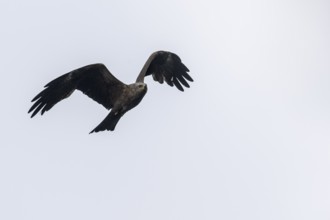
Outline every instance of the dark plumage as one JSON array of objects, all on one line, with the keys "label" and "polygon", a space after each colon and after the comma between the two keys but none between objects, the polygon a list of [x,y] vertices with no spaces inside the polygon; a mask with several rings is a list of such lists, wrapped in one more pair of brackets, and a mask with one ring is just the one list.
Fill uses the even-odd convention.
[{"label": "dark plumage", "polygon": [[181,91],[184,91],[182,85],[189,88],[187,81],[194,81],[188,74],[189,70],[181,61],[181,60],[176,54],[164,51],[157,51],[150,56],[143,67],[135,83],[128,85],[123,83],[111,74],[109,70],[102,64],[93,64],[74,70],[55,79],[47,84],[44,89],[32,100],[33,104],[28,113],[32,112],[31,118],[35,116],[40,110],[41,115],[52,108],[55,104],[71,95],[76,88],[106,108],[111,110],[105,119],[94,129],[90,133],[106,130],[114,130],[116,125],[122,116],[128,111],[140,103],[147,91],[147,86],[144,82],[144,76],[152,75],[154,80],[162,84],[165,81],[169,86],[174,86]]}]

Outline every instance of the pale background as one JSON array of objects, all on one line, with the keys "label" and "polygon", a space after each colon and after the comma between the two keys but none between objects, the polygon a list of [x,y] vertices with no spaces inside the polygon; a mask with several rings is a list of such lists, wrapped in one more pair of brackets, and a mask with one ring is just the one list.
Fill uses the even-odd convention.
[{"label": "pale background", "polygon": [[[0,0],[1,125],[0,160],[0,219],[7,220],[137,219],[146,220],[197,220],[201,219],[252,220],[330,220],[330,2],[321,0],[225,1],[180,1],[176,0],[162,1],[147,0],[133,1],[70,1],[66,0],[46,1],[37,0],[21,1]],[[159,49],[172,51],[178,54],[189,68],[195,81],[184,93],[165,85],[160,85],[149,77],[147,81],[149,90],[141,104],[124,116],[114,132],[87,134],[107,115],[107,110],[79,92],[75,92],[70,98],[60,103],[42,117],[30,119],[27,111],[31,105],[30,100],[52,79],[76,68],[96,62],[103,62],[116,77],[127,83],[133,82],[149,55]]]}]

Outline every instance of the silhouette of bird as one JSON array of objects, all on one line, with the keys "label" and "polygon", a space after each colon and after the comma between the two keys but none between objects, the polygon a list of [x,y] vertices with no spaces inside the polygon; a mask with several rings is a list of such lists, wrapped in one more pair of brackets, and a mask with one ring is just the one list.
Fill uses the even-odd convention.
[{"label": "silhouette of bird", "polygon": [[180,57],[174,53],[165,51],[157,51],[152,53],[144,65],[137,78],[136,82],[128,85],[123,83],[111,74],[104,64],[91,64],[72,71],[61,76],[48,83],[45,87],[45,89],[32,99],[33,104],[28,113],[32,112],[31,119],[40,111],[42,115],[60,101],[70,96],[76,89],[79,90],[106,108],[111,111],[101,123],[89,133],[109,130],[113,131],[121,117],[128,111],[138,105],[143,98],[147,91],[147,86],[144,82],[144,78],[149,75],[152,75],[154,80],[162,84],[165,81],[170,87],[174,86],[181,91],[184,91],[182,85],[188,88],[190,87],[187,81],[194,82],[188,73],[189,69],[182,63]]}]

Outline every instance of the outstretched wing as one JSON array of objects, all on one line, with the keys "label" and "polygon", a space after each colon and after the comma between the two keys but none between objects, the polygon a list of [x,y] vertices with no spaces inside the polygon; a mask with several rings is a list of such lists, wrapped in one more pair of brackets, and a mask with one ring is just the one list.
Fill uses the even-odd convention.
[{"label": "outstretched wing", "polygon": [[126,85],[114,77],[109,71],[103,64],[93,64],[72,71],[57,78],[50,82],[46,85],[44,90],[39,93],[31,102],[35,102],[29,110],[28,113],[33,112],[31,116],[32,118],[41,110],[41,115],[45,112],[51,109],[55,104],[64,99],[68,97],[77,89],[81,91],[88,96],[108,109],[112,108],[115,102],[122,92]]},{"label": "outstretched wing", "polygon": [[157,51],[152,54],[148,59],[142,69],[136,81],[137,82],[143,82],[145,76],[152,75],[154,80],[162,84],[164,81],[171,86],[175,85],[180,91],[184,91],[182,85],[189,88],[189,83],[188,85],[187,80],[193,82],[193,80],[188,73],[189,69],[182,63],[178,55],[170,52],[164,51]]}]

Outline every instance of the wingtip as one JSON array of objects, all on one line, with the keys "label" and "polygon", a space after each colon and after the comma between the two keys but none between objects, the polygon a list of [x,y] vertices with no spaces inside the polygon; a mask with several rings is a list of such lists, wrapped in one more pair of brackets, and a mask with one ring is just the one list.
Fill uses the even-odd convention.
[{"label": "wingtip", "polygon": [[38,112],[34,111],[31,116],[32,119],[37,113]]}]

